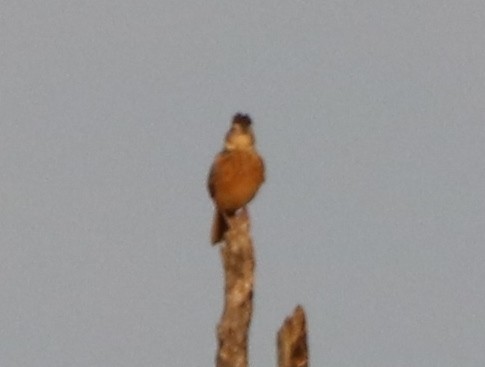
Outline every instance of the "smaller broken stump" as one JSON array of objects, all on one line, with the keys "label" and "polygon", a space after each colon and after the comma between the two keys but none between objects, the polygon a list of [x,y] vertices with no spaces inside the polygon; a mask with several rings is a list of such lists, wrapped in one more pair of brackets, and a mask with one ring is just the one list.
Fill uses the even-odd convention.
[{"label": "smaller broken stump", "polygon": [[308,353],[307,340],[306,319],[304,310],[302,306],[298,305],[291,316],[287,317],[277,334],[278,356],[278,367],[308,367]]}]

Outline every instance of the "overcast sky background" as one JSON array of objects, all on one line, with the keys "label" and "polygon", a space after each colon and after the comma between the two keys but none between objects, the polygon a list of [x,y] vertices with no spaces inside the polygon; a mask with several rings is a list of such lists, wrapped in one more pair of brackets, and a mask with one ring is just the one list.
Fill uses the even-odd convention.
[{"label": "overcast sky background", "polygon": [[222,274],[218,250],[208,245],[212,206],[205,188],[208,169],[235,111],[252,114],[259,148],[267,163],[267,181],[250,209],[257,259],[257,280],[250,349],[252,366],[275,366],[275,332],[297,303],[303,304],[308,314],[311,361],[313,366],[398,367],[485,366],[485,3],[481,1],[288,1],[83,1],[3,1],[0,7],[0,366],[44,367],[213,366],[216,343],[214,330],[222,309]]}]

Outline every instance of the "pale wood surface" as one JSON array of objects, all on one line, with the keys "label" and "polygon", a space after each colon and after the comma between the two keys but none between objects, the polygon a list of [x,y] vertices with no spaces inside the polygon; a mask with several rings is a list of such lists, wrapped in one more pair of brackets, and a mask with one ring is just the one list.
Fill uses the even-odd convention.
[{"label": "pale wood surface", "polygon": [[225,242],[219,246],[225,274],[225,287],[224,310],[217,328],[218,342],[218,350],[216,360],[216,367],[248,367],[248,335],[252,314],[253,304],[252,300],[253,296],[255,260],[252,242],[249,231],[249,219],[245,211],[241,215],[235,216],[231,220],[230,227],[225,236]]}]

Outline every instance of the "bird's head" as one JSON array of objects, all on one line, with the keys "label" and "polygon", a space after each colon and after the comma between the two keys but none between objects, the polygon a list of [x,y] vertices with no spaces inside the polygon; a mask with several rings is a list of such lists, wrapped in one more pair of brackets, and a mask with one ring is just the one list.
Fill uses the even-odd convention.
[{"label": "bird's head", "polygon": [[255,137],[251,125],[251,119],[248,115],[237,113],[233,118],[231,127],[225,138],[225,150],[249,150],[254,148],[255,141]]}]

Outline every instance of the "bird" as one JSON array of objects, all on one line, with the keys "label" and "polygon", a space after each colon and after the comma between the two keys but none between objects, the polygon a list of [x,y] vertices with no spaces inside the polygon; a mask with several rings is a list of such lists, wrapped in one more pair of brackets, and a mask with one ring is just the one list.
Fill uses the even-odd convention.
[{"label": "bird", "polygon": [[222,241],[225,233],[229,227],[228,221],[241,207],[246,213],[246,205],[254,198],[265,179],[265,165],[255,146],[255,137],[250,116],[246,114],[238,113],[233,116],[231,126],[225,137],[223,150],[216,155],[210,170],[207,184],[209,193],[215,205],[215,212],[211,232],[211,240],[212,246]]}]

